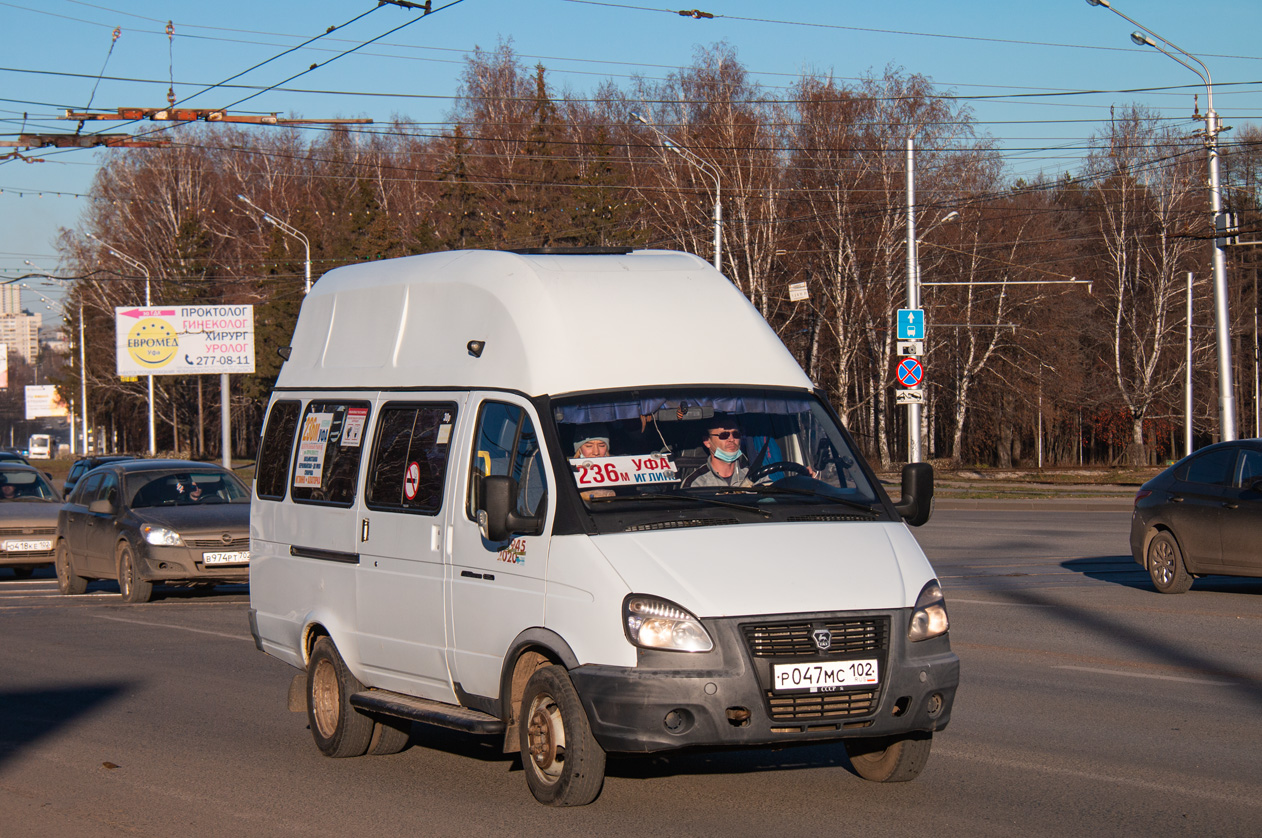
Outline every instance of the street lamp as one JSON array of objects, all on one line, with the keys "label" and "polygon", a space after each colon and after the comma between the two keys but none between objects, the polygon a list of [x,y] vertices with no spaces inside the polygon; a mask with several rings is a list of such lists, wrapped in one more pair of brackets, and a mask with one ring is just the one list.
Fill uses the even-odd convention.
[{"label": "street lamp", "polygon": [[[1221,235],[1225,234],[1221,195],[1217,136],[1222,130],[1213,105],[1212,82],[1208,68],[1200,59],[1112,7],[1109,0],[1087,0],[1089,5],[1107,8],[1141,30],[1131,34],[1131,40],[1138,45],[1150,46],[1198,75],[1207,88],[1207,110],[1205,114],[1205,142],[1208,154],[1211,208],[1215,234],[1212,251],[1219,386],[1220,426],[1222,441],[1229,441],[1237,438],[1230,338],[1230,323],[1224,247]],[[1157,40],[1199,65],[1199,69],[1161,46]]]},{"label": "street lamp", "polygon": [[646,126],[658,136],[664,148],[676,154],[714,180],[716,188],[713,214],[714,234],[714,256],[713,263],[716,270],[722,271],[722,215],[721,192],[721,175],[720,170],[691,151],[675,143],[637,111],[630,111],[629,115]]},{"label": "street lamp", "polygon": [[[88,231],[87,236],[105,247],[108,252],[133,268],[142,272],[145,278],[145,308],[151,308],[151,279],[149,270],[139,261],[120,252],[98,237]],[[149,456],[154,457],[156,453],[156,434],[154,404],[154,376],[150,374],[147,378],[148,420]],[[85,449],[87,444],[85,436]]]},{"label": "street lamp", "polygon": [[306,251],[305,270],[305,285],[304,294],[309,293],[311,289],[311,265],[310,244],[308,238],[302,233],[284,221],[271,215],[242,194],[238,194],[237,198],[259,212],[264,221],[276,227],[286,234],[301,241],[304,245]]}]

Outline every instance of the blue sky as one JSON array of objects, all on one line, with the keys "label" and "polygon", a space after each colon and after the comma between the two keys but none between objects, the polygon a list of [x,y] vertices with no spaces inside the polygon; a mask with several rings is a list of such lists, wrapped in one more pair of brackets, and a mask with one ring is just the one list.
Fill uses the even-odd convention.
[{"label": "blue sky", "polygon": [[[312,118],[366,116],[383,122],[398,114],[414,121],[442,123],[450,110],[465,54],[508,38],[526,63],[543,62],[556,89],[582,95],[609,78],[626,85],[634,74],[655,79],[691,62],[696,49],[726,40],[755,79],[769,90],[789,85],[805,69],[849,80],[890,65],[930,77],[939,90],[969,97],[980,130],[997,140],[1015,177],[1074,170],[1088,136],[1107,119],[1110,105],[1140,102],[1171,117],[1190,118],[1199,82],[1194,74],[1149,47],[1135,47],[1127,37],[1134,27],[1113,13],[1080,0],[885,0],[807,0],[770,3],[747,0],[689,0],[676,6],[582,0],[433,0],[434,13],[419,20],[417,12],[368,0],[161,2],[154,0],[0,0],[0,28],[6,35],[0,73],[0,139],[15,139],[18,132],[73,132],[76,123],[56,119],[65,108],[111,111],[122,106],[162,107],[173,78],[176,97],[192,107],[229,107],[256,90],[222,87],[192,96],[361,13],[366,16],[312,45],[254,69],[233,83],[258,87],[274,85],[371,38],[386,37],[229,110],[242,113],[273,112]],[[1203,59],[1213,75],[1216,108],[1230,127],[1262,120],[1262,57],[1256,44],[1262,28],[1262,4],[1254,0],[1115,0],[1114,7]],[[26,273],[25,259],[54,270],[57,229],[77,225],[94,175],[107,152],[42,150],[0,163],[0,280]],[[675,13],[684,8],[713,13],[714,19],[696,19]],[[24,292],[24,305],[41,312],[45,305],[31,292]],[[96,122],[85,131],[121,131],[117,124]],[[57,290],[47,285],[39,292],[55,299]],[[114,27],[122,30],[110,53]]]}]

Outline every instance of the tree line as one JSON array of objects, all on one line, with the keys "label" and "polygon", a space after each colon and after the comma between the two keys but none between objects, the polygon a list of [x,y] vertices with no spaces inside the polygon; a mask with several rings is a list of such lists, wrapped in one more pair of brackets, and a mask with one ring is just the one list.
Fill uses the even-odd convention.
[{"label": "tree line", "polygon": [[[621,246],[681,249],[712,259],[715,190],[723,200],[723,272],[766,317],[874,461],[889,465],[906,459],[906,419],[895,403],[897,348],[893,317],[907,300],[907,139],[914,141],[921,300],[927,319],[925,436],[927,457],[962,465],[1154,463],[1182,455],[1187,273],[1193,272],[1192,366],[1197,444],[1213,441],[1217,425],[1205,148],[1190,122],[1164,120],[1139,106],[1119,106],[1093,134],[1081,170],[1024,180],[1010,176],[996,142],[979,131],[969,109],[924,78],[892,67],[849,84],[806,72],[787,90],[763,90],[725,44],[698,51],[693,63],[657,81],[607,82],[585,97],[553,90],[543,66],[527,67],[505,43],[468,56],[449,121],[438,130],[397,117],[388,125],[311,130],[189,125],[163,132],[170,147],[106,151],[81,227],[60,233],[60,257],[77,275],[66,309],[85,320],[90,420],[121,435],[122,446],[140,450],[148,441],[143,382],[120,382],[114,368],[113,308],[144,302],[144,279],[85,234],[89,232],[148,267],[154,302],[255,305],[257,373],[234,379],[232,410],[236,454],[249,456],[302,299],[306,248],[238,199],[240,194],[308,236],[314,277],[340,265],[447,249]],[[159,377],[155,394],[160,448],[210,456],[218,446],[218,390],[198,378]],[[1251,248],[1232,249],[1229,267],[1241,429],[1254,427],[1257,265]],[[1226,150],[1228,201],[1255,230],[1262,173],[1256,128],[1244,127]],[[77,403],[81,378],[77,348],[57,379],[68,402]],[[681,329],[706,317],[705,311],[678,311]]]}]

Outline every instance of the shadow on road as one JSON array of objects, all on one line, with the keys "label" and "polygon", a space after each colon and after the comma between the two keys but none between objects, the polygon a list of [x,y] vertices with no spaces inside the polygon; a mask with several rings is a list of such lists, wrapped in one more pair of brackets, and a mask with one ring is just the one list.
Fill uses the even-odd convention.
[{"label": "shadow on road", "polygon": [[78,718],[89,714],[118,697],[130,686],[121,682],[44,690],[0,690],[0,766],[20,753],[22,749],[72,723]]},{"label": "shadow on road", "polygon": [[[1062,568],[1096,579],[1135,589],[1150,591],[1157,596],[1148,574],[1130,555],[1081,558],[1061,562]],[[1262,579],[1257,578],[1210,575],[1193,580],[1192,591],[1262,595]]]}]

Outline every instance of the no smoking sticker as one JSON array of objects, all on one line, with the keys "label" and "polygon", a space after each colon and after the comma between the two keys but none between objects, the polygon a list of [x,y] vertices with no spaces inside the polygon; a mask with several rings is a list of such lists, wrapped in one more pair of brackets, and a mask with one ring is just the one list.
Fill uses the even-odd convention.
[{"label": "no smoking sticker", "polygon": [[414,500],[419,489],[420,479],[420,468],[418,462],[413,461],[409,463],[406,469],[404,477],[404,493],[405,499],[409,501]]}]

